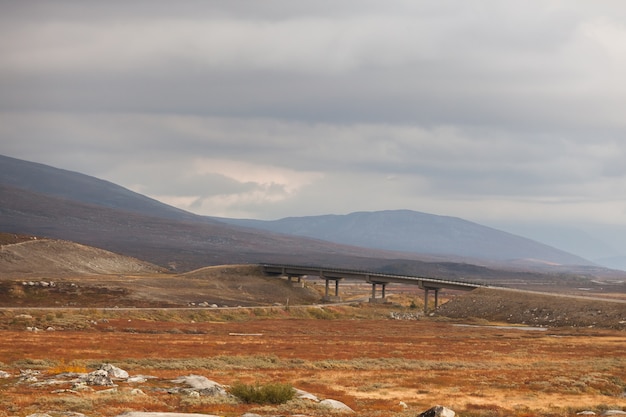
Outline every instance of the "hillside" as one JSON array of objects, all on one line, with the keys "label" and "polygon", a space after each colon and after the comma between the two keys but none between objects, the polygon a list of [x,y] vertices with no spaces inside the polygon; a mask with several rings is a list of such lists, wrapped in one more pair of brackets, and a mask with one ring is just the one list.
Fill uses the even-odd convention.
[{"label": "hillside", "polygon": [[34,238],[17,243],[0,245],[0,270],[3,278],[19,277],[23,279],[68,276],[106,274],[150,274],[166,272],[163,268],[140,260],[99,249],[67,241]]},{"label": "hillside", "polygon": [[[80,174],[2,156],[0,175],[0,231],[71,241],[140,259],[177,272],[191,271],[205,266],[231,264],[280,263],[319,265],[439,277],[452,277],[474,280],[546,281],[571,283],[569,277],[554,274],[576,274],[576,283],[600,276],[621,279],[614,271],[596,267],[580,259],[534,242],[456,219],[404,211],[354,214],[350,216],[328,216],[305,219],[308,230],[325,231],[324,238],[339,240],[343,234],[355,244],[339,243],[277,231],[268,231],[250,227],[251,224],[228,224],[226,219],[211,219],[184,212],[110,183]],[[444,227],[428,227],[431,217],[437,219]],[[479,256],[488,256],[490,250],[498,255],[489,259]],[[427,219],[426,223],[414,220],[421,217]],[[377,248],[385,245],[393,250]],[[403,244],[390,245],[395,240]],[[402,247],[411,251],[399,252]]]},{"label": "hillside", "polygon": [[286,218],[274,221],[218,219],[231,224],[252,227],[273,232],[315,238],[342,244],[396,251],[488,261],[498,261],[533,267],[551,265],[592,265],[590,261],[535,241],[454,217],[442,216],[406,210],[391,210],[375,212],[358,212],[345,215],[330,215]]}]

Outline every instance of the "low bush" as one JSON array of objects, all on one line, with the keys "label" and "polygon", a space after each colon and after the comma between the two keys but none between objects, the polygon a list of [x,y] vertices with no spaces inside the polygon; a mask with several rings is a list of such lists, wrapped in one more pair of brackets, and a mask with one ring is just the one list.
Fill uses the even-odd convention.
[{"label": "low bush", "polygon": [[231,386],[229,392],[236,397],[245,403],[266,404],[282,404],[294,398],[295,392],[294,388],[290,384],[276,383],[270,383],[262,385],[257,383],[252,385],[238,382]]}]

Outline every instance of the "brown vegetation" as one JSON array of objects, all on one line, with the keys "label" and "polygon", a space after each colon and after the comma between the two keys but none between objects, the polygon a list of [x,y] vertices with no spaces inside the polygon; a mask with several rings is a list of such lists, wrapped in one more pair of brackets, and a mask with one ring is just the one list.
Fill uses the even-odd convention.
[{"label": "brown vegetation", "polygon": [[[0,416],[24,416],[34,412],[62,408],[95,416],[112,416],[127,410],[198,412],[237,416],[248,410],[266,414],[302,414],[320,416],[326,414],[311,403],[299,399],[281,406],[257,406],[204,398],[193,400],[184,396],[167,394],[156,389],[161,382],[181,375],[198,374],[223,384],[268,382],[285,383],[310,392],[321,398],[332,398],[345,402],[362,416],[409,416],[439,403],[447,406],[466,416],[568,416],[585,409],[597,411],[626,407],[624,395],[626,375],[626,335],[619,331],[564,328],[539,331],[483,326],[460,326],[440,319],[390,320],[390,312],[408,311],[396,305],[359,306],[180,311],[155,310],[127,311],[86,310],[49,312],[43,311],[3,312],[2,321],[6,326],[0,338],[0,369],[13,373],[28,368],[54,373],[69,366],[94,370],[102,362],[113,363],[132,373],[159,377],[141,388],[149,395],[139,397],[130,395],[131,384],[121,383],[116,393],[107,395],[95,393],[51,393],[51,387],[34,388],[26,384],[14,384],[11,379],[1,381]],[[25,326],[46,321],[91,323],[82,330],[24,332]],[[399,405],[400,400],[408,404],[409,410],[404,412]]]}]

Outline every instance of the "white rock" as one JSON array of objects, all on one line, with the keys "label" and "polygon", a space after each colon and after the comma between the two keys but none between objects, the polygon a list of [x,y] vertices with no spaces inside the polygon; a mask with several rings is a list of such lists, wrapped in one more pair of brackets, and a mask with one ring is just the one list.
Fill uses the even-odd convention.
[{"label": "white rock", "polygon": [[603,416],[611,416],[622,415],[626,415],[626,412],[621,410],[606,410],[600,415]]},{"label": "white rock", "polygon": [[125,379],[129,378],[129,376],[128,372],[111,364],[105,363],[107,364],[104,364],[100,365],[99,369],[102,370],[106,371],[111,378],[121,379]]},{"label": "white rock", "polygon": [[331,399],[324,399],[326,400],[322,400],[319,404],[333,409],[335,410],[347,412],[355,412],[350,407],[343,403],[339,401]]},{"label": "white rock", "polygon": [[298,389],[294,389],[296,398],[302,399],[311,400],[315,402],[319,402],[320,401],[317,396],[308,392]]},{"label": "white rock", "polygon": [[0,378],[7,378],[11,377],[11,374],[7,372],[3,371],[0,371]]},{"label": "white rock", "polygon": [[418,417],[454,417],[456,413],[452,410],[448,408],[444,407],[440,405],[436,405],[430,409],[418,415]]},{"label": "white rock", "polygon": [[143,383],[147,381],[147,378],[145,377],[140,375],[136,375],[136,376],[129,377],[127,380],[128,383]]}]

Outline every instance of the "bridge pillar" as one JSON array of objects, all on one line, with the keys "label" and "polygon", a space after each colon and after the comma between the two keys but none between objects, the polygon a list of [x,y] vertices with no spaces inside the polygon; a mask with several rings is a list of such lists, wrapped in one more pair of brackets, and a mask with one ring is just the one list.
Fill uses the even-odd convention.
[{"label": "bridge pillar", "polygon": [[424,313],[427,314],[428,312],[428,295],[430,290],[433,290],[435,295],[434,304],[434,309],[438,309],[439,299],[439,295],[440,288],[432,288],[424,287]]},{"label": "bridge pillar", "polygon": [[[372,295],[370,299],[369,300],[370,303],[382,303],[386,302],[386,287],[387,283],[382,283],[372,282]],[[376,298],[376,286],[378,285],[380,284],[382,288],[381,293],[382,291],[382,297],[380,298]]]},{"label": "bridge pillar", "polygon": [[[335,278],[331,279],[321,276],[319,277],[325,279],[325,296],[323,297],[323,301],[330,302],[339,302],[342,300],[339,296],[339,280],[342,278]],[[335,294],[333,295],[329,295],[330,281],[332,280],[336,281],[335,282]]]}]

